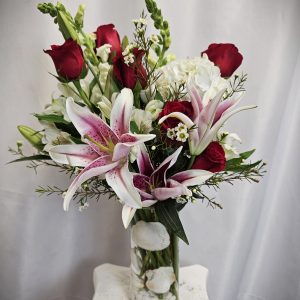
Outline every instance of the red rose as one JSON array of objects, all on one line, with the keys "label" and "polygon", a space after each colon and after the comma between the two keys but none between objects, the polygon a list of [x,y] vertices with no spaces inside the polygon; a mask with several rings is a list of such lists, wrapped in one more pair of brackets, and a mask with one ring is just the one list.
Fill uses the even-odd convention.
[{"label": "red rose", "polygon": [[55,65],[56,70],[59,76],[63,77],[68,80],[75,80],[79,78],[84,67],[84,62],[83,53],[81,48],[73,39],[67,39],[63,45],[51,45],[51,50],[44,50],[44,52],[50,55]]},{"label": "red rose", "polygon": [[[193,114],[193,108],[191,102],[187,101],[181,101],[176,100],[172,101],[167,101],[162,111],[159,116],[159,118],[161,118],[173,112],[180,112],[191,118],[192,118]],[[169,128],[173,128],[177,126],[180,121],[176,118],[169,118],[163,122],[162,125],[162,129],[166,130]]]},{"label": "red rose", "polygon": [[137,80],[139,80],[141,84],[142,88],[145,88],[147,83],[147,74],[145,69],[142,63],[142,60],[144,55],[144,51],[134,48],[132,52],[135,58],[133,63],[129,65],[125,64],[123,55],[121,54],[116,56],[113,61],[113,69],[114,75],[119,82],[123,86],[121,87],[126,87],[132,89],[135,87]]},{"label": "red rose", "polygon": [[98,27],[96,33],[96,48],[100,47],[105,44],[109,44],[112,46],[111,49],[111,53],[115,53],[115,55],[120,55],[122,52],[121,44],[119,35],[113,24],[106,24],[108,25],[103,25]]},{"label": "red rose", "polygon": [[192,164],[192,169],[201,169],[213,172],[219,172],[224,170],[225,168],[226,162],[224,149],[222,147],[218,142],[211,142],[205,150],[198,156],[196,158],[193,165]]},{"label": "red rose", "polygon": [[238,48],[233,44],[224,44],[220,43],[222,44],[213,44],[209,45],[208,49],[202,52],[203,53],[201,54],[206,53],[210,61],[211,61],[220,68],[222,78],[223,77],[230,77],[234,72],[241,64],[243,59],[243,56],[238,52]]}]

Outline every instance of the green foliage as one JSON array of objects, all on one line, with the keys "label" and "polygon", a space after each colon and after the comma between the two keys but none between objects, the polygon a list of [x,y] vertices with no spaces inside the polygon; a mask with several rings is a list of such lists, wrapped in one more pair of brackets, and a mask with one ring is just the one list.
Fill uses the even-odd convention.
[{"label": "green foliage", "polygon": [[46,155],[38,154],[40,155],[34,155],[26,157],[21,157],[21,158],[10,161],[9,164],[12,163],[18,162],[31,161],[49,160],[51,160],[50,156]]},{"label": "green foliage", "polygon": [[176,200],[174,199],[169,199],[171,200],[162,201],[158,201],[155,206],[155,211],[161,223],[164,224],[168,231],[172,232],[185,242],[187,244],[189,244],[188,240],[181,222],[176,207]]},{"label": "green foliage", "polygon": [[49,122],[52,123],[59,123],[68,124],[71,122],[66,121],[62,115],[51,114],[47,115],[39,114],[34,114],[34,115],[38,120],[43,121]]}]

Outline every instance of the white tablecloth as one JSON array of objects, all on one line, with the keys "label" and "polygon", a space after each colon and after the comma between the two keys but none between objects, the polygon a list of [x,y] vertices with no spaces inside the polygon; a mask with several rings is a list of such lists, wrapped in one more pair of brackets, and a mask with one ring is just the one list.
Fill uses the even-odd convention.
[{"label": "white tablecloth", "polygon": [[[104,264],[95,268],[94,273],[94,282],[95,292],[93,300],[129,300],[129,294],[130,272],[129,268],[108,264]],[[182,267],[180,270],[180,286],[179,288],[180,300],[208,300],[208,297],[206,289],[206,285],[208,270],[200,265],[192,265],[194,266]]]}]

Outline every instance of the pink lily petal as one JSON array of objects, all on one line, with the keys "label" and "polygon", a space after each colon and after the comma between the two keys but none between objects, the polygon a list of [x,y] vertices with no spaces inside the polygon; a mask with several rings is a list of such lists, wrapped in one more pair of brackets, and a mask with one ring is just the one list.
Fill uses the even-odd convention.
[{"label": "pink lily petal", "polygon": [[148,176],[141,174],[133,174],[133,183],[135,187],[138,191],[142,198],[142,201],[145,200],[153,199],[153,196],[151,195],[150,188],[150,179]]},{"label": "pink lily petal", "polygon": [[234,110],[228,109],[222,116],[212,127],[202,139],[200,147],[197,148],[197,153],[195,153],[195,155],[199,155],[201,152],[205,150],[205,149],[214,138],[215,138],[218,131],[229,118],[235,114],[241,111],[252,109],[258,107],[253,105],[251,106],[246,106],[238,108]]},{"label": "pink lily petal", "polygon": [[101,175],[116,167],[119,163],[120,162],[114,162],[112,163],[109,155],[98,158],[98,159],[95,160],[79,173],[79,174],[74,180],[69,187],[64,198],[64,210],[68,210],[69,206],[69,204],[73,196],[76,191],[81,185],[83,183],[92,177]]},{"label": "pink lily petal", "polygon": [[202,111],[203,107],[203,106],[200,94],[197,91],[195,87],[191,86],[188,85],[187,90],[188,88],[188,95],[189,95],[191,99],[191,103],[194,111],[194,122],[197,123],[199,121],[197,117],[199,116],[201,111]]},{"label": "pink lily petal", "polygon": [[130,119],[132,111],[133,105],[133,94],[131,89],[125,88],[121,90],[121,93],[117,96],[111,112],[110,120],[110,124],[112,129],[119,138],[123,134],[129,132],[130,123]]},{"label": "pink lily petal", "polygon": [[200,185],[202,184],[212,176],[213,176],[213,173],[205,170],[201,170],[191,169],[193,170],[188,170],[180,172],[170,177],[170,179],[174,180],[184,185],[185,186],[191,186]]},{"label": "pink lily petal", "polygon": [[166,181],[166,174],[167,170],[173,166],[177,160],[180,153],[183,147],[181,145],[172,155],[168,156],[152,174],[150,177],[150,183],[154,185],[155,186],[166,186],[167,182]]},{"label": "pink lily petal", "polygon": [[144,144],[140,144],[142,145],[139,145],[137,155],[137,162],[140,173],[144,174],[148,176],[149,176],[153,173],[154,169],[149,156],[146,146]]},{"label": "pink lily petal", "polygon": [[215,115],[213,123],[214,124],[219,120],[223,113],[229,109],[230,108],[237,105],[240,102],[241,96],[238,98],[234,98],[228,99],[224,101],[222,101],[218,106]]},{"label": "pink lily petal", "polygon": [[67,114],[77,130],[88,144],[100,155],[107,155],[107,152],[102,149],[102,150],[91,141],[91,139],[107,148],[107,142],[111,142],[115,145],[118,141],[118,138],[115,134],[110,128],[101,118],[96,115],[92,113],[86,108],[76,104],[72,98],[68,98],[66,104]]},{"label": "pink lily petal", "polygon": [[127,229],[132,219],[133,218],[136,211],[136,208],[133,208],[125,204],[123,207],[122,212],[122,218],[123,224],[126,230],[126,227]]},{"label": "pink lily petal", "polygon": [[225,91],[226,90],[222,90],[212,99],[211,99],[203,109],[200,114],[199,119],[198,128],[197,128],[200,141],[207,131],[212,125],[217,109],[218,105],[219,105],[223,98],[222,97]]},{"label": "pink lily petal", "polygon": [[62,164],[67,164],[72,166],[85,167],[94,160],[100,156],[88,145],[84,144],[68,144],[66,145],[60,145],[52,147],[49,152],[51,158],[56,162]]},{"label": "pink lily petal", "polygon": [[152,192],[156,200],[166,200],[169,198],[177,197],[182,195],[186,195],[191,196],[192,194],[185,186],[173,180],[170,179],[166,182],[168,183],[168,187],[155,188]]},{"label": "pink lily petal", "polygon": [[141,198],[137,190],[133,184],[133,174],[129,170],[126,162],[122,167],[115,168],[112,170],[106,173],[106,179],[107,183],[111,186],[121,202],[131,207],[136,208],[142,208]]},{"label": "pink lily petal", "polygon": [[136,134],[126,133],[121,136],[120,141],[121,142],[117,143],[114,149],[113,156],[112,160],[114,161],[122,159],[128,156],[129,152],[130,152],[130,148],[136,145],[143,143],[152,139],[156,137],[154,134]]}]

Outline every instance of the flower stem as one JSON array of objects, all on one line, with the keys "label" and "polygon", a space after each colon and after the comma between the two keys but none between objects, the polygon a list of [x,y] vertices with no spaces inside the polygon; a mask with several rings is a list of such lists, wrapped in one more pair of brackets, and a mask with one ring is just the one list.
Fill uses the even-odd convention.
[{"label": "flower stem", "polygon": [[[173,267],[175,275],[176,281],[174,284],[178,286],[177,287],[179,286],[179,239],[177,235],[173,234],[171,235],[173,258]],[[176,299],[177,300],[179,300],[178,290],[175,286],[174,291]]]},{"label": "flower stem", "polygon": [[192,166],[195,160],[196,156],[194,155],[192,155],[189,161],[187,168],[187,170],[191,169]]},{"label": "flower stem", "polygon": [[89,69],[93,75],[97,83],[97,85],[98,85],[102,95],[104,95],[104,93],[103,89],[99,80],[99,78],[91,65],[89,61],[85,58],[85,60],[84,58],[85,62],[87,65]]},{"label": "flower stem", "polygon": [[75,80],[74,82],[73,80],[73,83],[77,90],[80,96],[85,103],[90,109],[92,112],[93,110],[93,108],[91,103],[86,94],[82,88],[79,80]]}]

